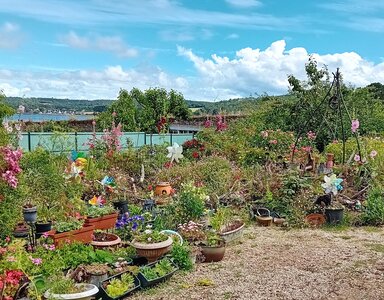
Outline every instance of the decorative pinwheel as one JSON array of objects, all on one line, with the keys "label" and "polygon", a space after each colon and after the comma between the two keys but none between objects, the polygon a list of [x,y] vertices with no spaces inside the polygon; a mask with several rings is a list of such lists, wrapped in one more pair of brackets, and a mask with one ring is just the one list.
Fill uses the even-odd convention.
[{"label": "decorative pinwheel", "polygon": [[173,146],[171,146],[167,147],[168,153],[167,157],[171,159],[171,163],[172,162],[175,160],[177,162],[179,162],[179,159],[183,158],[183,153],[182,155],[183,149],[184,148],[176,143],[174,143]]},{"label": "decorative pinwheel", "polygon": [[339,178],[337,178],[335,174],[330,175],[332,176],[324,176],[324,181],[326,182],[321,185],[324,189],[327,194],[332,192],[334,196],[335,195],[336,195],[339,190],[340,192],[343,188],[341,184],[343,181],[343,179]]}]

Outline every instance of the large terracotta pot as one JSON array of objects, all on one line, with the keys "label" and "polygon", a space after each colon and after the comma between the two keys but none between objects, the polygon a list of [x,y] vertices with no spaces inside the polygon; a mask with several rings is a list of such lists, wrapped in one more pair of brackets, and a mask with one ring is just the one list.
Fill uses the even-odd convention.
[{"label": "large terracotta pot", "polygon": [[134,239],[131,243],[131,245],[135,248],[138,255],[147,258],[148,262],[153,262],[157,260],[157,259],[171,250],[171,246],[173,242],[172,238],[168,236],[168,239],[162,242],[149,244],[137,242]]},{"label": "large terracotta pot", "polygon": [[170,196],[172,192],[172,188],[169,182],[159,182],[156,186],[154,192],[156,196]]},{"label": "large terracotta pot", "polygon": [[67,244],[69,242],[78,241],[84,243],[91,243],[94,229],[95,229],[94,225],[87,225],[85,224],[82,228],[78,230],[74,230],[66,232],[58,233],[57,234],[55,230],[48,232],[48,236],[52,238],[54,241],[55,246],[57,247],[63,244]]},{"label": "large terracotta pot", "polygon": [[106,233],[106,240],[104,241],[100,241],[92,240],[91,245],[95,247],[93,248],[100,248],[98,249],[107,248],[116,248],[121,242],[121,241],[120,237],[114,234],[110,233]]},{"label": "large terracotta pot", "polygon": [[315,213],[314,213],[307,215],[305,218],[305,222],[312,227],[319,227],[325,223],[325,218],[323,214]]},{"label": "large terracotta pot", "polygon": [[112,213],[114,214],[105,215],[100,217],[94,218],[89,218],[85,219],[85,224],[95,225],[95,229],[103,230],[110,229],[114,228],[117,220],[118,214],[119,213]]},{"label": "large terracotta pot", "polygon": [[204,262],[217,262],[222,260],[224,256],[225,252],[225,242],[221,242],[218,246],[210,247],[212,246],[201,246],[201,251],[203,255],[205,258]]}]

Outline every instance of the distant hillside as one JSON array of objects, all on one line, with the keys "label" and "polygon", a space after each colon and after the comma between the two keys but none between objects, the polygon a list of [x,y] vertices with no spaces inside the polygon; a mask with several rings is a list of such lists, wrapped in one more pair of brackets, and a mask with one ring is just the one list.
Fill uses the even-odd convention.
[{"label": "distant hillside", "polygon": [[7,103],[12,107],[16,108],[20,105],[25,106],[26,112],[35,113],[60,112],[65,112],[69,113],[78,112],[102,112],[111,104],[111,100],[75,100],[67,99],[45,98],[31,98],[11,97],[7,97],[5,101]]},{"label": "distant hillside", "polygon": [[[6,102],[15,109],[20,105],[26,106],[26,112],[33,113],[55,113],[59,112],[64,113],[99,112],[104,111],[115,100],[78,100],[49,98],[31,98],[11,97],[7,97]],[[225,112],[228,113],[234,113],[246,110],[254,105],[261,98],[250,97],[246,98],[232,99],[218,102],[198,101],[186,100],[187,104],[192,110],[194,115],[207,114],[216,114]]]}]

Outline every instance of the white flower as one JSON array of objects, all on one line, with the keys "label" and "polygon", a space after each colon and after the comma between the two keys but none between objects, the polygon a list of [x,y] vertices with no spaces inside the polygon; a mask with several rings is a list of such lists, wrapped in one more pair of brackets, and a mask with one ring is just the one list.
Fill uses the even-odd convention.
[{"label": "white flower", "polygon": [[173,146],[171,146],[167,147],[168,153],[167,157],[170,158],[172,163],[175,159],[176,162],[179,162],[179,159],[183,158],[183,153],[182,155],[183,149],[184,148],[176,143],[174,143]]},{"label": "white flower", "polygon": [[148,229],[147,229],[143,232],[146,234],[151,234],[152,232],[152,230]]},{"label": "white flower", "polygon": [[12,125],[11,127],[7,121],[3,121],[2,126],[3,124],[3,126],[7,132],[8,133],[12,133],[13,130]]}]

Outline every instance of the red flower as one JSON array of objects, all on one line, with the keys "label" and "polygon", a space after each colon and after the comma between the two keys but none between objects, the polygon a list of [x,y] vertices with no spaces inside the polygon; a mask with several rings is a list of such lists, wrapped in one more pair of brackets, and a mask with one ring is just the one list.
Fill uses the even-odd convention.
[{"label": "red flower", "polygon": [[153,186],[151,185],[149,185],[148,188],[149,191],[152,191],[153,190]]},{"label": "red flower", "polygon": [[192,153],[193,158],[198,159],[199,157],[199,153],[195,151]]},{"label": "red flower", "polygon": [[168,161],[170,162],[166,162],[164,165],[164,167],[168,169],[172,167],[173,166],[172,162]]}]

